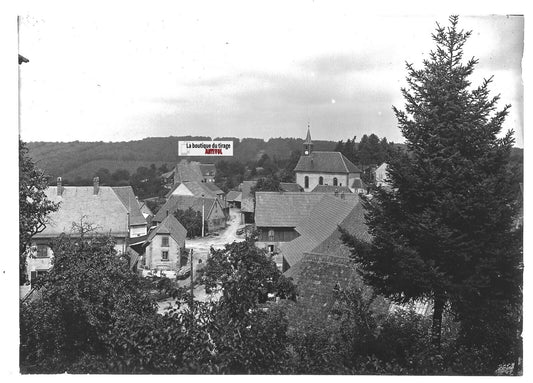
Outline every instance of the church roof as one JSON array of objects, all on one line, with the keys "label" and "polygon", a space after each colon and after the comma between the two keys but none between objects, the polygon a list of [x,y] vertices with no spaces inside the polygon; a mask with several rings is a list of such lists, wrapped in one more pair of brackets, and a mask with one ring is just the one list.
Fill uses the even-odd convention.
[{"label": "church roof", "polygon": [[301,156],[294,170],[296,172],[305,172],[328,173],[361,173],[360,169],[345,157],[341,152],[312,151],[308,156]]}]

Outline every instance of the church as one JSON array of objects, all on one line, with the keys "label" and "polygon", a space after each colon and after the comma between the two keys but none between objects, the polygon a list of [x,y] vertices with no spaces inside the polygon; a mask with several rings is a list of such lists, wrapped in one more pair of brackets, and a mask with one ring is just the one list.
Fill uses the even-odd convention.
[{"label": "church", "polygon": [[362,171],[340,152],[318,151],[314,151],[309,127],[308,125],[307,136],[304,145],[304,150],[294,170],[296,177],[296,183],[302,187],[305,192],[309,192],[319,185],[343,186],[349,188],[354,194],[361,183],[360,176]]}]

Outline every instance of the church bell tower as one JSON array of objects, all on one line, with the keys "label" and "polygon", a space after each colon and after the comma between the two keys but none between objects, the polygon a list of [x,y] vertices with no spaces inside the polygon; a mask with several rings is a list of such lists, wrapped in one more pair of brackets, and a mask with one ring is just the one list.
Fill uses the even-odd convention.
[{"label": "church bell tower", "polygon": [[306,139],[303,146],[304,146],[304,154],[305,156],[309,156],[311,154],[313,145],[311,138],[310,131],[310,127],[308,123],[308,127]]}]

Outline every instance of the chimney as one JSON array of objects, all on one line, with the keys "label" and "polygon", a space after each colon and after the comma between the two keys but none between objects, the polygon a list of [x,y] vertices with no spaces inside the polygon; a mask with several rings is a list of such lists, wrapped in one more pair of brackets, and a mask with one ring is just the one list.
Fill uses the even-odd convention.
[{"label": "chimney", "polygon": [[94,191],[93,193],[94,195],[98,195],[99,189],[99,177],[94,177],[93,182]]},{"label": "chimney", "polygon": [[63,188],[62,185],[62,179],[61,177],[57,177],[57,195],[60,196],[62,195]]},{"label": "chimney", "polygon": [[169,214],[169,210],[167,208],[166,213],[167,218]]}]

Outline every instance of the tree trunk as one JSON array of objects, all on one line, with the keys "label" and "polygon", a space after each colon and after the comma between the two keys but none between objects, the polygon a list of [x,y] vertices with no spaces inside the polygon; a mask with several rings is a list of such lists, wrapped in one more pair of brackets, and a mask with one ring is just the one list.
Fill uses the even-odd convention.
[{"label": "tree trunk", "polygon": [[434,306],[433,311],[432,326],[431,343],[435,346],[440,348],[441,343],[441,339],[442,317],[445,303],[445,299],[443,294],[437,294],[436,292],[434,299]]}]

